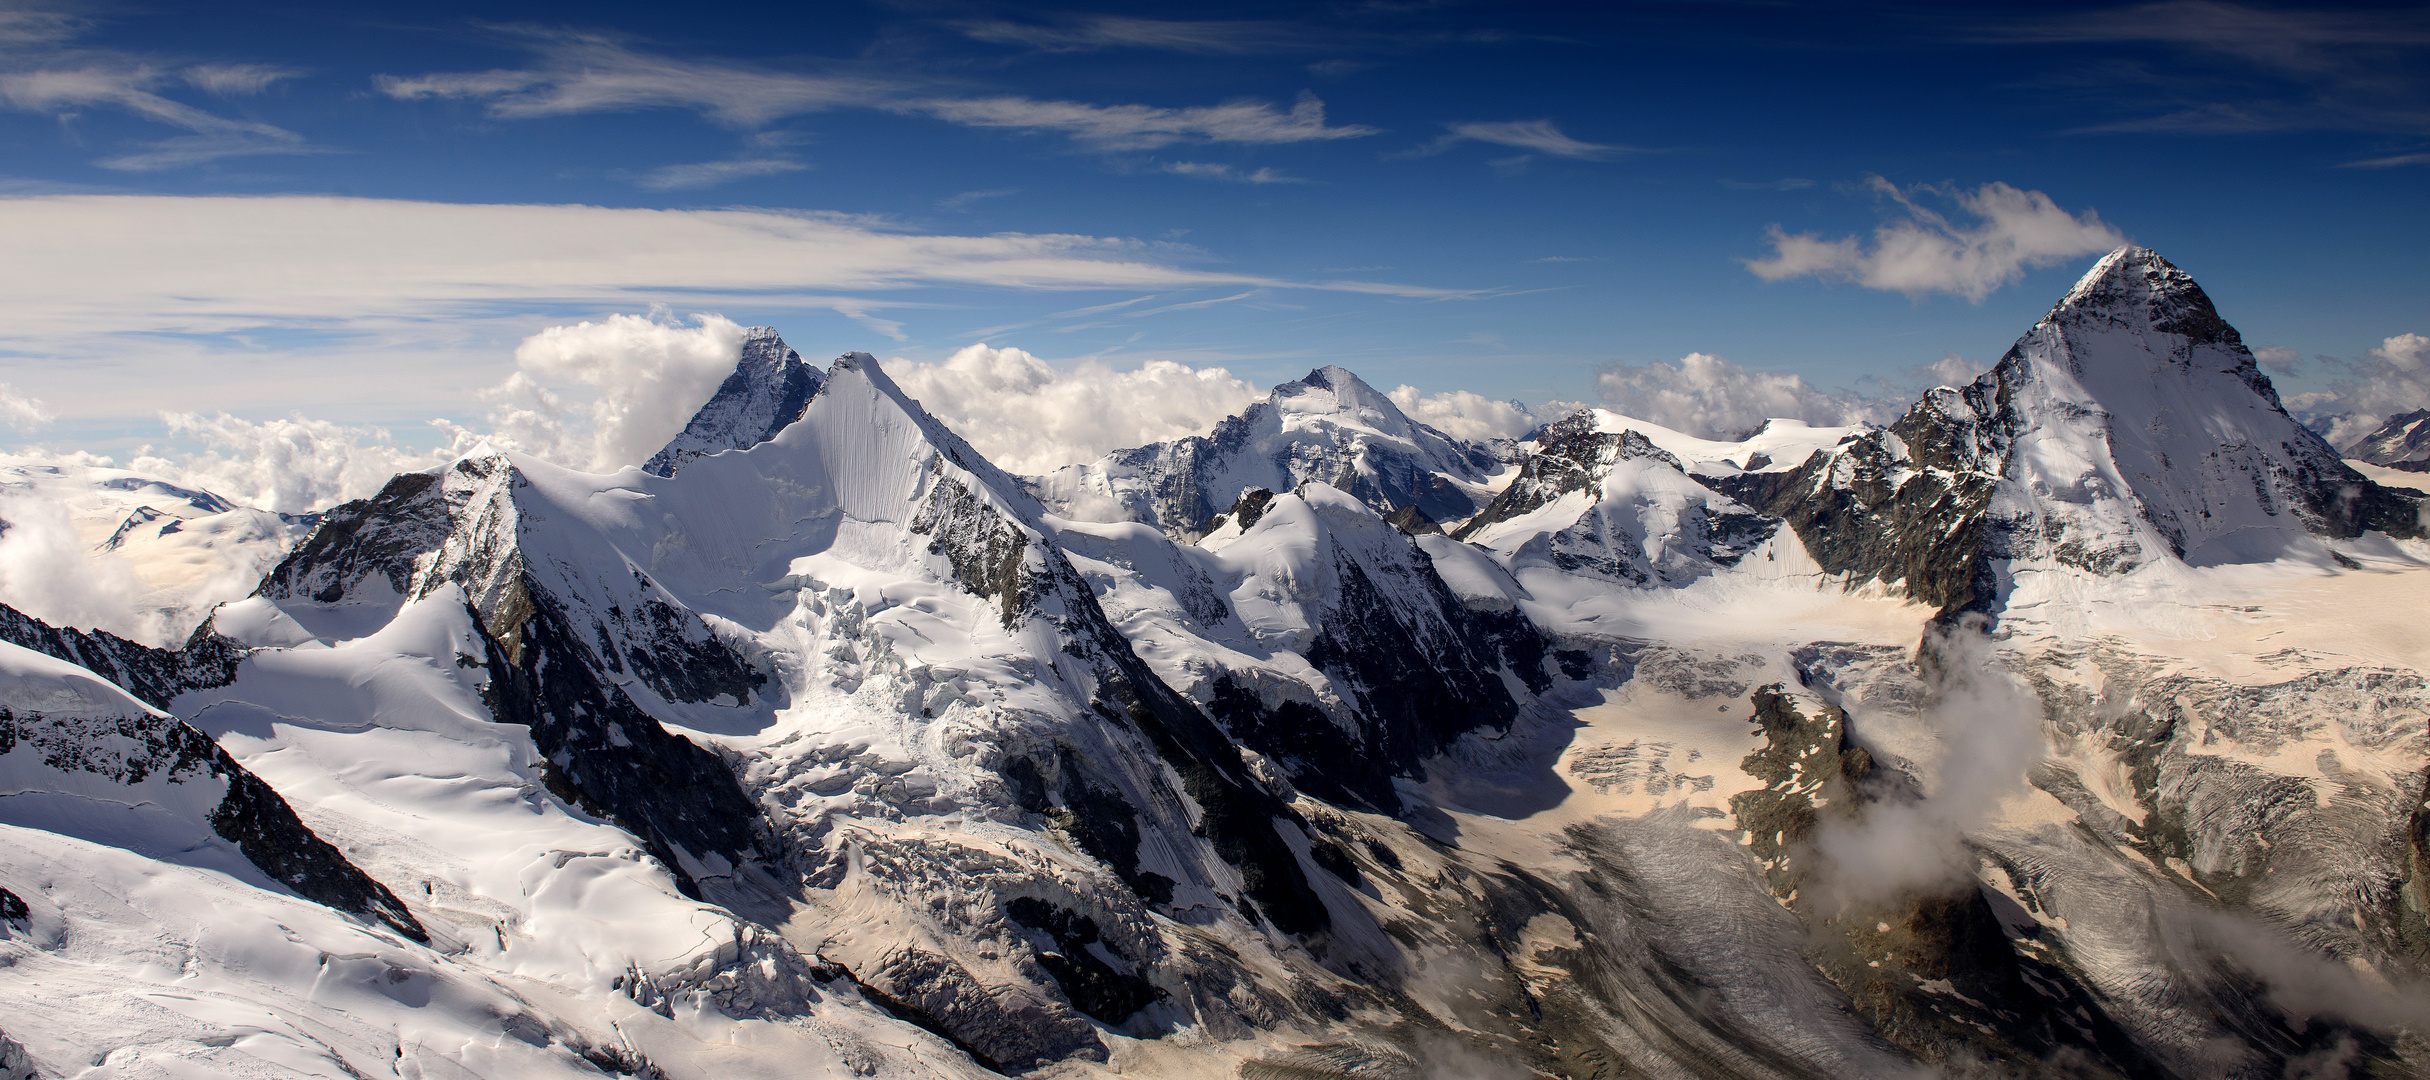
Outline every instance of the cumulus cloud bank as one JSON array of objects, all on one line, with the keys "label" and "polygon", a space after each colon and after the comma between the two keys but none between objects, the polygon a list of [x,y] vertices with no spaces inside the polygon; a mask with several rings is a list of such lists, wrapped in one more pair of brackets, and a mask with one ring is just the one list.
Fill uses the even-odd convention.
[{"label": "cumulus cloud bank", "polygon": [[[1971,191],[1925,183],[1902,189],[1877,175],[1869,179],[1868,188],[1897,207],[1895,217],[1876,229],[1870,241],[1851,236],[1829,241],[1813,232],[1790,234],[1775,224],[1768,232],[1775,253],[1766,258],[1742,260],[1750,271],[1769,282],[1807,276],[1853,282],[1871,289],[1902,292],[1911,297],[1947,292],[1980,304],[1992,291],[2021,279],[2024,271],[2119,247],[2125,236],[2089,210],[2078,216],[2059,207],[2048,195],[1993,181]],[[1963,224],[1925,204],[1928,199],[1950,204],[1974,221]]]},{"label": "cumulus cloud bank", "polygon": [[1905,409],[1905,401],[1829,393],[1812,386],[1797,374],[1752,372],[1724,358],[1700,352],[1687,355],[1674,365],[1657,362],[1644,365],[1615,364],[1598,374],[1596,388],[1603,405],[1617,412],[1704,438],[1731,440],[1748,436],[1772,417],[1796,419],[1819,425],[1890,422]]},{"label": "cumulus cloud bank", "polygon": [[[2383,425],[2391,415],[2430,407],[2430,337],[2413,332],[2388,337],[2355,361],[2329,361],[2342,369],[2326,390],[2290,395],[2284,400],[2290,411],[2302,418],[2332,445],[2343,449]],[[2280,354],[2262,358],[2276,370],[2293,366],[2291,350],[2279,350]]]},{"label": "cumulus cloud bank", "polygon": [[1456,438],[1473,441],[1485,441],[1498,438],[1522,439],[1543,421],[1535,411],[1518,401],[1498,401],[1464,390],[1425,395],[1415,387],[1403,384],[1392,390],[1388,396],[1406,415]]},{"label": "cumulus cloud bank", "polygon": [[491,391],[491,441],[525,450],[572,468],[607,471],[646,461],[682,428],[734,368],[740,354],[743,327],[719,315],[695,314],[689,327],[656,313],[648,316],[617,314],[600,321],[547,328],[523,341],[514,354],[519,371]]},{"label": "cumulus cloud bank", "polygon": [[1260,395],[1256,387],[1219,367],[1194,368],[1170,361],[1151,360],[1132,370],[1116,370],[1092,359],[1062,370],[1021,349],[978,344],[963,347],[938,365],[890,360],[886,369],[898,384],[996,464],[1014,473],[1042,473],[1067,464],[1092,460],[1112,450],[1206,432],[1220,419],[1237,412]]},{"label": "cumulus cloud bank", "polygon": [[0,496],[0,519],[7,526],[0,533],[0,597],[27,614],[52,625],[103,629],[139,640],[158,640],[163,615],[142,610],[140,601],[148,589],[128,559],[88,550],[64,504],[41,496],[12,491]]},{"label": "cumulus cloud bank", "polygon": [[395,474],[440,465],[465,448],[457,445],[421,450],[398,446],[388,429],[347,425],[297,416],[256,422],[226,414],[171,413],[161,415],[171,434],[199,440],[206,448],[190,453],[148,448],[128,463],[130,469],[182,486],[211,491],[237,502],[279,512],[304,513],[372,494]]}]

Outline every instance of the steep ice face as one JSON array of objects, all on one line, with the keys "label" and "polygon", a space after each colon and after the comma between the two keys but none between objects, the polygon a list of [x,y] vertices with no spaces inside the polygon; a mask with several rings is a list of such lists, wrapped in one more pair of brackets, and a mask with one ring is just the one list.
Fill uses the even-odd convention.
[{"label": "steep ice face", "polygon": [[2167,554],[2198,565],[2270,557],[2304,534],[2340,537],[2402,524],[2374,486],[2342,465],[2336,452],[2287,414],[2253,357],[2190,276],[2147,249],[2127,247],[2100,262],[1967,396],[2008,449],[2007,490],[1994,511],[2018,520],[2039,517],[2044,542],[2024,544],[2017,555],[2129,567]]},{"label": "steep ice face", "polygon": [[1491,479],[1502,463],[1487,448],[1462,442],[1407,417],[1385,396],[1342,367],[1329,366],[1275,388],[1267,400],[1219,423],[1209,437],[1192,437],[1112,453],[1097,462],[1070,466],[1030,481],[1031,489],[1059,515],[1088,520],[1128,520],[1160,525],[1170,533],[1195,535],[1209,530],[1212,519],[1248,490],[1290,491],[1305,482],[1326,482],[1383,513],[1412,505],[1434,522],[1458,521],[1474,514],[1492,496]]},{"label": "steep ice face", "polygon": [[746,328],[737,366],[707,403],[690,420],[684,429],[643,466],[647,472],[668,476],[692,458],[731,449],[746,449],[770,438],[799,416],[803,407],[820,386],[822,376],[786,345],[772,327]]},{"label": "steep ice face", "polygon": [[2430,472],[2430,408],[2392,416],[2386,424],[2346,448],[2346,457],[2370,464],[2412,472]]}]

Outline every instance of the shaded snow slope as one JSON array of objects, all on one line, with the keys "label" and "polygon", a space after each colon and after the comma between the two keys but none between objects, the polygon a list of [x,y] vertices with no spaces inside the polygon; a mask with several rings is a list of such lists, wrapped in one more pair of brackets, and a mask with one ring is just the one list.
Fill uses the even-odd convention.
[{"label": "shaded snow slope", "polygon": [[423,927],[388,888],[368,876],[302,823],[286,801],[195,728],[143,703],[84,668],[10,644],[0,643],[0,822],[127,849],[139,855],[238,876],[261,887],[290,889],[306,898],[379,922],[416,941],[428,939]]},{"label": "shaded snow slope", "polygon": [[1290,491],[1305,482],[1324,482],[1349,493],[1381,513],[1412,505],[1433,521],[1456,521],[1470,516],[1491,497],[1493,477],[1503,464],[1485,447],[1460,441],[1408,417],[1388,398],[1343,368],[1331,365],[1273,389],[1267,400],[1219,423],[1212,433],[1115,452],[1095,462],[1070,466],[1028,481],[1032,490],[1059,515],[1081,520],[1136,521],[1157,525],[1177,535],[1202,533],[1247,490]]}]

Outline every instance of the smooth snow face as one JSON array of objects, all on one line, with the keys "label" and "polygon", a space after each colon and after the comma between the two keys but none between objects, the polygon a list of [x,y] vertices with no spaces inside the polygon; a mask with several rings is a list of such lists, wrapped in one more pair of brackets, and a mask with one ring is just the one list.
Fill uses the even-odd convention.
[{"label": "smooth snow face", "polygon": [[1220,423],[1211,435],[1114,452],[1097,462],[1067,467],[1029,481],[1034,492],[1059,515],[1079,520],[1136,521],[1159,525],[1176,534],[1204,533],[1212,516],[1226,512],[1243,493],[1256,488],[1285,493],[1305,482],[1321,482],[1348,491],[1380,512],[1414,504],[1436,521],[1457,521],[1472,514],[1490,499],[1501,463],[1484,447],[1461,442],[1409,418],[1387,397],[1340,367],[1325,367],[1275,389],[1266,401]]},{"label": "smooth snow face", "polygon": [[188,489],[128,470],[0,458],[0,517],[9,521],[0,549],[9,566],[0,600],[56,625],[107,630],[152,646],[180,644],[218,603],[244,596],[312,526],[313,516],[283,515],[243,506],[210,492]]}]

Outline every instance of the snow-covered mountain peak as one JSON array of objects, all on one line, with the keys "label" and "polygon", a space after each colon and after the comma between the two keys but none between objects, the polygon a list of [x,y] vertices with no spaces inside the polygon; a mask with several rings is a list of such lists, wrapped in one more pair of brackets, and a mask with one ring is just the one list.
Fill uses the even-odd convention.
[{"label": "snow-covered mountain peak", "polygon": [[1062,516],[1098,520],[1125,519],[1158,524],[1173,534],[1197,535],[1209,530],[1213,518],[1249,490],[1289,491],[1311,480],[1340,488],[1382,514],[1414,505],[1431,522],[1459,521],[1473,515],[1493,498],[1490,476],[1504,464],[1484,446],[1463,442],[1409,417],[1389,397],[1344,368],[1329,365],[1274,388],[1267,399],[1219,422],[1211,433],[1112,453],[1095,462],[1067,467],[1029,482],[1038,497]]},{"label": "snow-covered mountain peak", "polygon": [[2133,325],[2188,338],[2200,344],[2241,345],[2237,332],[2221,318],[2208,297],[2190,275],[2150,249],[2131,245],[2119,248],[2098,262],[2045,317],[2044,322],[2106,320],[2115,325]]},{"label": "snow-covered mountain peak", "polygon": [[730,449],[745,449],[771,438],[794,420],[822,382],[819,373],[803,361],[770,326],[745,329],[737,366],[707,403],[694,415],[685,428],[645,465],[645,471],[669,476],[689,459]]},{"label": "snow-covered mountain peak", "polygon": [[2430,408],[2391,416],[2387,423],[2346,448],[2347,457],[2374,465],[2414,472],[2430,471]]}]

